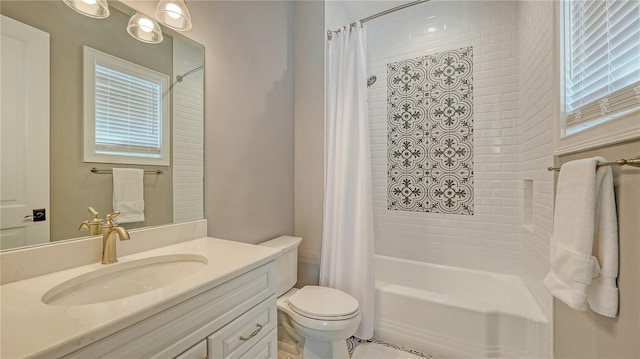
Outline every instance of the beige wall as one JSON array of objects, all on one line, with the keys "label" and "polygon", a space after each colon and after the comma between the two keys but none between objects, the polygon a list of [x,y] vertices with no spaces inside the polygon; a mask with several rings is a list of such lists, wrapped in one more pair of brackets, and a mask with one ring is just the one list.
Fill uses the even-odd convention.
[{"label": "beige wall", "polygon": [[[251,243],[257,243],[277,236],[294,233],[294,189],[293,40],[293,2],[281,1],[256,2],[248,1],[192,1],[187,3],[193,18],[193,29],[183,34],[205,46],[205,217],[208,221],[208,235],[217,237]],[[153,14],[157,1],[124,0],[126,4],[143,12]]]},{"label": "beige wall", "polygon": [[192,13],[205,16],[194,16],[194,23],[204,27],[204,35],[207,39],[205,54],[206,61],[205,110],[205,215],[208,221],[208,235],[217,237],[251,243],[257,243],[280,235],[293,234],[294,171],[293,120],[293,2],[235,2],[189,2]]},{"label": "beige wall", "polygon": [[[619,315],[615,318],[611,318],[600,316],[589,309],[585,312],[579,312],[571,309],[558,300],[554,300],[555,334],[555,358],[640,358],[640,210],[640,168],[613,166],[619,226],[620,256],[620,269],[618,282],[620,297]],[[601,156],[610,160],[640,156],[640,141],[636,141],[560,157],[560,163],[582,158]]]},{"label": "beige wall", "polygon": [[325,18],[325,1],[296,1],[295,6],[295,39],[294,43],[295,53],[295,235],[303,238],[299,251],[298,286],[318,283],[319,261],[321,252],[324,182],[324,76]]},{"label": "beige wall", "polygon": [[[1,13],[5,15],[50,33],[51,57],[50,196],[51,241],[87,235],[87,232],[78,232],[79,224],[90,217],[87,211],[87,206],[92,206],[103,215],[112,211],[112,176],[89,173],[90,167],[111,168],[112,164],[83,163],[82,62],[82,45],[88,46],[163,73],[172,76],[172,38],[167,35],[161,44],[151,45],[135,40],[127,34],[126,27],[129,17],[112,7],[110,17],[104,20],[96,20],[81,15],[68,8],[62,1],[2,1]],[[163,167],[165,174],[160,176],[145,176],[145,222],[123,225],[128,228],[172,223],[172,168]],[[132,166],[116,165],[116,167],[132,167],[155,169],[154,166]]]}]

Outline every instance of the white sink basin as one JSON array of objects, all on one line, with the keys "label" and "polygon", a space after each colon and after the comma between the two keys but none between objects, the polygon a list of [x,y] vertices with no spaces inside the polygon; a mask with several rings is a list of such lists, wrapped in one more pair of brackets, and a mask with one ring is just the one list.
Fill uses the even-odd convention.
[{"label": "white sink basin", "polygon": [[68,280],[46,292],[42,298],[42,302],[49,305],[62,306],[85,305],[109,301],[132,296],[161,288],[183,278],[190,276],[205,268],[208,260],[203,256],[192,254],[178,254],[153,257],[115,264],[107,265],[103,268]]}]

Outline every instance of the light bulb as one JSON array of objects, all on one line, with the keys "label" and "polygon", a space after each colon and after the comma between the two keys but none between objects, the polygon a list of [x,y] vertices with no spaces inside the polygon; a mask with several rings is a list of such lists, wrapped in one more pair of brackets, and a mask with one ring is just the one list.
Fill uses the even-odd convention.
[{"label": "light bulb", "polygon": [[154,27],[154,25],[152,21],[146,18],[140,18],[138,21],[139,28],[143,31],[148,33],[152,31]]},{"label": "light bulb", "polygon": [[155,17],[159,22],[168,27],[180,31],[188,31],[192,26],[190,13],[185,3],[185,0],[161,0],[157,3]]},{"label": "light bulb", "polygon": [[107,0],[62,0],[65,4],[75,11],[79,13],[92,18],[103,19],[108,17],[110,13],[108,4]]},{"label": "light bulb", "polygon": [[165,10],[167,11],[168,16],[169,16],[174,19],[178,19],[182,16],[182,12],[181,8],[177,5],[173,3],[169,3],[165,6]]}]

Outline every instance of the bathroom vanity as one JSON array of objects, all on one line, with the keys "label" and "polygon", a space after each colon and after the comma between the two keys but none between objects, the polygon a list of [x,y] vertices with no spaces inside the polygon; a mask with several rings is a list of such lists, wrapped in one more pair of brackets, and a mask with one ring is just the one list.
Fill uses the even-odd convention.
[{"label": "bathroom vanity", "polygon": [[[2,303],[1,311],[2,358],[36,357],[41,358],[227,358],[277,358],[275,259],[281,255],[279,250],[236,242],[205,237],[125,255],[132,249],[125,249],[115,264],[92,263],[12,282],[6,282],[0,287]],[[2,263],[3,269],[15,259],[9,258]],[[136,241],[136,233],[132,231],[130,243]]]}]

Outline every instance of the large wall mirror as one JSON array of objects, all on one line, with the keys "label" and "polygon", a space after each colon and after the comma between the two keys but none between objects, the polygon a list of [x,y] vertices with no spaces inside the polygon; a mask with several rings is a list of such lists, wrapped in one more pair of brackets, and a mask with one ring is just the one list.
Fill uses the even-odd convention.
[{"label": "large wall mirror", "polygon": [[[127,34],[127,25],[134,11],[122,3],[109,1],[110,15],[105,19],[96,19],[84,16],[65,5],[62,0],[30,1],[26,0],[10,1],[3,0],[0,8],[2,33],[0,110],[1,160],[1,196],[0,249],[4,250],[88,236],[89,232],[80,230],[81,223],[92,218],[87,207],[95,209],[103,217],[114,209],[113,168],[135,168],[143,170],[144,221],[120,224],[128,229],[203,219],[203,135],[204,49],[201,45],[170,29],[163,27],[163,41],[157,44],[144,43]],[[159,109],[168,121],[168,128],[160,129],[169,143],[169,160],[158,164],[141,161],[120,162],[104,160],[91,162],[85,157],[86,97],[88,92],[84,76],[87,49],[163,76],[169,80],[158,96],[168,105]],[[127,126],[134,127],[138,124],[96,124],[95,135],[117,136]],[[119,81],[116,74],[104,81]],[[130,118],[140,119],[135,113]]]}]

